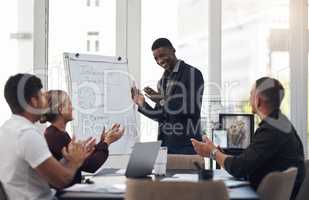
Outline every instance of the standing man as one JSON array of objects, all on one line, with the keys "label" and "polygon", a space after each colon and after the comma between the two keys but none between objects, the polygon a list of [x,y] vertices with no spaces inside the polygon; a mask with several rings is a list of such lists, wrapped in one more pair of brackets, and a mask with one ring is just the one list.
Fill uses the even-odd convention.
[{"label": "standing man", "polygon": [[304,166],[304,152],[302,143],[295,129],[289,120],[280,110],[280,105],[284,96],[284,88],[278,80],[264,76],[256,81],[251,91],[250,98],[250,103],[252,108],[252,112],[258,115],[261,120],[259,127],[256,131],[248,148],[239,156],[233,156],[227,155],[219,151],[215,145],[207,138],[205,138],[205,142],[199,142],[192,138],[192,142],[197,153],[202,156],[212,157],[220,166],[224,168],[232,175],[238,178],[244,177],[248,178],[252,186],[256,189],[264,177],[269,173],[275,171],[283,171],[291,167],[297,167],[298,171],[291,199],[294,199],[300,187],[305,175]]},{"label": "standing man", "polygon": [[201,140],[200,116],[204,86],[204,81],[201,72],[197,69],[187,64],[183,61],[178,59],[175,54],[176,51],[170,41],[165,38],[160,38],[155,40],[152,46],[153,55],[156,63],[164,69],[164,73],[158,83],[157,87],[157,91],[149,87],[145,87],[144,91],[147,97],[155,103],[155,107],[153,108],[146,102],[144,96],[135,88],[132,89],[132,97],[134,101],[138,106],[139,112],[159,123],[158,140],[162,140],[162,146],[167,146],[169,154],[196,154],[191,143],[190,138],[194,138],[197,140]]}]

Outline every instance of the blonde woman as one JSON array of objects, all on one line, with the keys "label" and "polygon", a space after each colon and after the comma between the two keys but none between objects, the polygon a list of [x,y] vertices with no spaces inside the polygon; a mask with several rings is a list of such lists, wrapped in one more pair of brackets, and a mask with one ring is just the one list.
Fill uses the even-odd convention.
[{"label": "blonde woman", "polygon": [[[52,124],[45,130],[45,138],[48,144],[50,150],[55,158],[59,160],[63,158],[62,152],[63,147],[65,147],[70,143],[71,139],[69,135],[66,131],[66,127],[67,123],[73,120],[72,113],[73,109],[72,104],[70,98],[66,92],[59,90],[52,90],[47,92],[48,104],[48,110],[41,120],[40,119],[41,123],[49,122]],[[108,146],[123,136],[124,130],[119,124],[114,124],[111,129],[107,131],[103,131],[101,135],[101,139],[95,147],[94,152],[87,158],[82,166],[76,174],[74,179],[71,184],[77,183],[81,182],[81,171],[93,173],[105,162],[107,158],[109,153]]]}]

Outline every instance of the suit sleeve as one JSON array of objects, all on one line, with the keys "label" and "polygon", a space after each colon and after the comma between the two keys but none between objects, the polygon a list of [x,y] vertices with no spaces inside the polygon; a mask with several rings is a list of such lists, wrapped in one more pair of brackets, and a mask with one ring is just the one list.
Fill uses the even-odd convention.
[{"label": "suit sleeve", "polygon": [[280,137],[278,133],[271,131],[267,131],[267,129],[259,130],[259,133],[255,135],[251,144],[241,155],[227,158],[224,163],[224,167],[229,173],[235,177],[240,178],[245,177],[249,175],[254,171],[261,166],[265,165],[265,163],[269,161],[279,150],[280,146],[286,141],[284,137]]},{"label": "suit sleeve", "polygon": [[[165,120],[166,118],[166,114],[164,113],[164,109],[161,105],[157,104],[156,103],[154,108],[152,107],[145,101],[144,105],[139,107],[138,110],[141,113],[147,117],[158,122],[161,122]],[[160,93],[162,93],[162,79],[160,79],[157,84],[157,91]]]},{"label": "suit sleeve", "polygon": [[193,77],[189,77],[189,83],[195,84],[191,87],[195,89],[193,89],[193,92],[191,88],[188,89],[189,96],[188,94],[187,99],[187,110],[193,109],[192,110],[194,112],[189,112],[189,115],[194,115],[195,117],[198,113],[199,117],[200,115],[202,104],[204,88],[204,80],[202,75],[200,71],[196,69]]}]

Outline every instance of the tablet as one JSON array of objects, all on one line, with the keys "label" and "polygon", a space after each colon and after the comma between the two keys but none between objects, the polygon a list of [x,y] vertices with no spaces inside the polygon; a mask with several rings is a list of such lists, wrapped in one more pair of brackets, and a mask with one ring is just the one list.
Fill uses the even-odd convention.
[{"label": "tablet", "polygon": [[221,127],[222,130],[226,130],[227,142],[227,148],[232,149],[245,149],[250,145],[252,134],[253,136],[254,128],[254,116],[251,114],[228,114],[222,113],[224,114],[219,113],[219,119]]}]

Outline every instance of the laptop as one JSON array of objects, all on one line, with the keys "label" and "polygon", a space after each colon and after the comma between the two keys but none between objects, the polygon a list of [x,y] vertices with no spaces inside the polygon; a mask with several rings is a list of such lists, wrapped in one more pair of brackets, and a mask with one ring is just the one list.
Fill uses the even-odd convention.
[{"label": "laptop", "polygon": [[151,174],[157,157],[160,149],[161,144],[161,140],[160,141],[155,142],[136,143],[134,147],[128,163],[127,168],[125,174],[126,177],[133,178],[141,178]]},{"label": "laptop", "polygon": [[122,169],[104,168],[103,164],[102,167],[96,171],[93,175],[95,176],[108,175],[114,175],[118,176],[120,175],[124,175],[129,178],[142,178],[147,176],[148,175],[152,174],[152,171],[159,152],[161,144],[161,141],[156,141],[158,142],[153,142],[135,143],[132,153],[131,153],[127,167],[125,171]]}]

